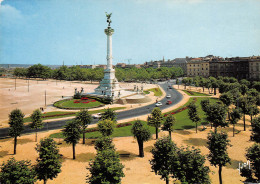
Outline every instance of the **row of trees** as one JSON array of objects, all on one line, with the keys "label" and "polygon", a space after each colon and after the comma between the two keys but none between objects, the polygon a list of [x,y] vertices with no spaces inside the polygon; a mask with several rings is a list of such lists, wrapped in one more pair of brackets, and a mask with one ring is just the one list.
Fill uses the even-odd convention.
[{"label": "row of trees", "polygon": [[[245,94],[247,90],[251,89],[255,89],[258,91],[260,91],[260,82],[258,81],[249,81],[245,79],[243,79],[239,81],[236,78],[232,77],[224,77],[220,76],[217,78],[213,77],[205,78],[197,76],[198,77],[190,78],[188,77],[183,79],[182,82],[184,85],[186,90],[186,86],[189,86],[202,87],[204,93],[204,89],[207,88],[209,92],[213,92],[214,90],[214,95],[216,95],[217,89],[218,88],[219,88],[219,92],[222,93],[230,91],[234,89],[238,90],[240,93]],[[177,85],[179,82],[180,81],[177,81]]]},{"label": "row of trees", "polygon": [[[91,69],[81,68],[78,66],[66,67],[68,66],[62,66],[57,69],[52,69],[46,66],[39,64],[32,66],[28,68],[15,68],[14,72],[14,76],[19,77],[36,78],[40,78],[44,79],[51,78],[59,80],[67,80],[72,81],[70,80],[91,81],[99,81],[103,78],[104,74],[104,69],[100,68]],[[156,80],[157,79],[166,79],[178,77],[183,75],[183,70],[178,67],[167,68],[169,67],[163,67],[158,69],[150,68],[129,68],[125,69],[121,68],[116,68],[116,76],[119,81],[148,81],[152,79]]]},{"label": "row of trees", "polygon": [[[219,173],[220,181],[222,182],[221,174],[223,165],[224,167],[230,160],[226,152],[226,148],[229,144],[225,132],[217,133],[217,127],[223,127],[227,126],[226,116],[227,110],[223,103],[216,103],[212,104],[207,100],[201,101],[202,108],[205,112],[207,116],[207,120],[215,127],[215,132],[211,132],[208,138],[208,147],[210,150],[210,154],[208,158],[212,165],[219,166]],[[108,136],[111,136],[115,126],[116,116],[115,112],[108,108],[103,114],[98,124],[98,128],[102,135],[102,139],[97,140],[95,147],[98,152],[98,147],[104,147],[106,151],[98,153],[90,168],[91,175],[88,177],[88,181],[100,181],[100,178],[104,178],[105,174],[100,177],[94,175],[102,172],[99,167],[103,162],[103,167],[106,167],[105,163],[112,159],[111,165],[118,165],[114,169],[118,172],[112,172],[120,174],[108,178],[117,178],[119,183],[121,181],[121,177],[123,177],[122,166],[119,162],[119,158],[117,152],[108,152],[114,147],[112,144],[112,139]],[[83,134],[83,143],[85,143],[85,134],[87,126],[91,123],[92,119],[87,110],[82,110],[77,115],[74,121],[68,123],[64,128],[63,133],[66,142],[72,144],[73,152],[73,159],[75,159],[75,145],[79,142],[80,134]],[[158,130],[161,126],[163,122],[162,130],[169,131],[169,135],[171,135],[175,121],[174,117],[170,115],[164,119],[159,108],[155,108],[148,118],[148,125],[154,126],[156,130],[156,139],[158,139]],[[132,132],[138,143],[139,147],[139,156],[143,157],[143,142],[148,140],[151,138],[151,134],[148,128],[139,121],[136,121],[132,128]],[[195,154],[194,157],[201,161],[202,165],[200,165],[201,169],[200,172],[208,170],[204,166],[203,156],[199,156],[200,151],[187,148],[178,148],[178,154],[177,158],[183,158],[182,160],[178,160],[175,162],[182,162],[182,166],[191,162],[194,164],[197,162],[191,161],[184,162],[186,157],[191,158],[190,154]],[[184,172],[186,168],[181,168],[180,171],[174,171],[168,170],[168,175],[161,178],[168,180],[170,176],[185,182],[189,182],[189,176],[187,176],[191,171]],[[18,118],[10,115],[8,120],[14,124],[11,126],[21,129],[22,125],[16,123],[23,120],[23,116],[20,111],[19,114]],[[253,133],[251,137],[252,140],[259,139],[259,119],[257,120],[253,119],[253,122],[258,121],[258,127],[256,123],[252,123]],[[195,124],[199,118],[195,107],[190,104],[189,113],[190,118],[195,117]],[[35,111],[31,116],[34,124],[41,122],[38,117],[40,117],[39,112]],[[207,182],[207,174],[205,174],[205,177],[198,177],[206,180]],[[230,114],[231,118],[233,118],[233,110]],[[258,146],[252,150],[256,152]],[[251,174],[253,178],[258,174]],[[32,128],[41,127],[33,125]],[[159,171],[153,170],[157,173],[161,173]],[[177,150],[175,147],[170,149]],[[240,112],[237,107],[236,111]],[[19,111],[17,109],[12,112]],[[252,158],[252,162],[256,162]],[[110,183],[110,179],[106,180]],[[220,154],[219,150],[223,151]],[[182,173],[179,176],[178,172]],[[225,146],[222,149],[221,146]],[[192,167],[197,167],[196,165]]]}]

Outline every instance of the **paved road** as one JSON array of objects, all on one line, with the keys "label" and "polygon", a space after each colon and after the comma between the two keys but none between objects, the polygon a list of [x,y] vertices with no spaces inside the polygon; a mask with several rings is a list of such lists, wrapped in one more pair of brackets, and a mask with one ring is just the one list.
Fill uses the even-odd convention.
[{"label": "paved road", "polygon": [[[172,82],[168,83],[166,82],[162,82],[158,84],[165,90],[166,94],[171,94],[171,98],[170,99],[164,98],[160,101],[163,105],[159,108],[162,110],[174,105],[181,101],[183,97],[182,96],[179,92],[174,89],[168,89],[168,86],[172,84]],[[155,107],[155,103],[153,103],[153,104],[130,110],[119,112],[118,111],[117,118],[119,120],[131,118],[132,118],[147,114],[150,114],[154,107]],[[61,120],[53,121],[49,123],[48,122],[44,123],[44,126],[40,131],[52,130],[61,128],[65,125],[67,121],[71,120],[72,119],[69,119],[65,120]],[[8,136],[8,128],[4,128],[0,129],[0,138],[3,138]],[[25,126],[25,131],[24,129],[23,133],[31,133],[35,131],[31,129],[27,126]],[[173,103],[170,105],[166,105],[167,100],[171,100]],[[95,120],[94,119],[93,124],[97,123],[97,120]]]}]

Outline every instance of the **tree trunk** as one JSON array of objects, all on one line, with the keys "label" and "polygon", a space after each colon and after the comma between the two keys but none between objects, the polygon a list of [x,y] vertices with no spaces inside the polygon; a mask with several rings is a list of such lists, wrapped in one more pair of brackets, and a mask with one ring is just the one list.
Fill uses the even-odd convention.
[{"label": "tree trunk", "polygon": [[221,177],[222,170],[222,166],[220,164],[219,169],[219,183],[222,184],[222,175]]},{"label": "tree trunk", "polygon": [[166,184],[169,184],[169,177],[167,175],[166,180]]},{"label": "tree trunk", "polygon": [[251,124],[252,126],[252,122],[253,116],[251,115],[250,114]]},{"label": "tree trunk", "polygon": [[171,137],[171,131],[169,131],[169,136],[171,141],[172,140]]},{"label": "tree trunk", "polygon": [[75,143],[72,144],[73,150],[73,158],[75,161]]},{"label": "tree trunk", "polygon": [[244,125],[244,131],[246,131],[245,118],[245,113],[243,117]]},{"label": "tree trunk", "polygon": [[204,86],[203,88],[203,93],[204,91]]},{"label": "tree trunk", "polygon": [[211,127],[212,130],[212,123],[210,123]]},{"label": "tree trunk", "polygon": [[214,126],[214,132],[217,133],[217,128],[218,127]]},{"label": "tree trunk", "polygon": [[16,150],[17,140],[17,136],[15,136],[14,139],[14,156],[16,154]]},{"label": "tree trunk", "polygon": [[144,157],[143,145],[143,141],[139,140],[138,139],[139,153],[139,157]]},{"label": "tree trunk", "polygon": [[36,127],[36,133],[35,142],[37,142],[37,131],[38,129]]},{"label": "tree trunk", "polygon": [[235,136],[235,132],[234,134],[235,130],[235,124],[233,124],[233,137]]},{"label": "tree trunk", "polygon": [[216,95],[216,88],[214,88],[214,95]]},{"label": "tree trunk", "polygon": [[156,139],[158,139],[158,128],[156,126]]},{"label": "tree trunk", "polygon": [[197,132],[197,121],[196,123],[196,134]]},{"label": "tree trunk", "polygon": [[186,85],[185,83],[185,88],[183,89],[186,89]]},{"label": "tree trunk", "polygon": [[230,122],[230,113],[228,108],[228,119]]},{"label": "tree trunk", "polygon": [[44,184],[47,184],[47,179],[44,179]]},{"label": "tree trunk", "polygon": [[85,128],[83,131],[83,144],[85,144]]}]

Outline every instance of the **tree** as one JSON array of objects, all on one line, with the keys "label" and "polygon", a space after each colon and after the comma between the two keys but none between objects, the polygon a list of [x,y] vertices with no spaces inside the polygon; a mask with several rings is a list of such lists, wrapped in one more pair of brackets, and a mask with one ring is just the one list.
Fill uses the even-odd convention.
[{"label": "tree", "polygon": [[174,169],[177,171],[172,171],[173,175],[183,183],[197,183],[210,184],[209,173],[210,171],[208,166],[205,166],[205,162],[206,160],[204,156],[201,153],[200,149],[196,149],[194,148],[190,149],[190,147],[182,147],[177,150],[178,159],[179,161],[178,166],[179,164],[178,169]]},{"label": "tree", "polygon": [[178,157],[176,153],[177,148],[176,144],[171,141],[168,137],[164,137],[159,139],[158,139],[154,145],[154,147],[151,151],[152,155],[152,159],[150,161],[151,167],[153,172],[154,170],[155,174],[157,174],[161,176],[161,179],[164,179],[166,182],[166,184],[169,184],[169,179],[171,172],[175,169],[173,163],[174,162],[175,162],[175,166],[178,162]]},{"label": "tree", "polygon": [[90,175],[87,175],[87,183],[92,184],[109,184],[111,183],[116,184],[120,184],[121,182],[121,178],[125,176],[123,172],[123,170],[124,166],[120,163],[119,155],[113,150],[109,150],[107,149],[102,151],[98,151],[98,152],[94,160],[89,162],[89,168],[86,168],[90,171]]},{"label": "tree", "polygon": [[149,129],[143,125],[141,121],[137,120],[133,125],[131,131],[134,136],[137,140],[139,148],[139,157],[144,157],[143,144],[143,142],[148,141],[151,137],[151,133]]},{"label": "tree", "polygon": [[182,83],[184,84],[184,89],[186,89],[186,84],[187,86],[188,82],[187,78],[183,78],[185,79],[182,79]]},{"label": "tree", "polygon": [[232,109],[231,113],[230,114],[230,123],[233,124],[233,138],[235,135],[234,131],[235,133],[235,123],[236,125],[239,120],[240,118],[241,120],[241,114],[239,110],[240,109]]},{"label": "tree", "polygon": [[250,138],[252,140],[258,143],[260,143],[260,117],[257,117],[253,119],[252,124],[252,132]]},{"label": "tree", "polygon": [[42,118],[42,114],[40,110],[38,109],[34,111],[30,118],[31,118],[32,122],[30,125],[31,129],[37,130],[36,131],[36,135],[35,140],[37,143],[37,133],[39,128],[40,130],[43,126]]},{"label": "tree", "polygon": [[248,106],[248,110],[247,114],[250,115],[251,123],[254,115],[255,116],[259,114],[259,110],[256,104],[250,103]]},{"label": "tree", "polygon": [[248,90],[248,86],[244,85],[246,84],[241,84],[240,87],[240,91],[242,95],[245,95],[246,94]]},{"label": "tree", "polygon": [[231,142],[226,138],[228,137],[226,133],[223,132],[219,133],[213,132],[211,131],[208,136],[207,147],[208,148],[210,152],[208,156],[209,162],[210,160],[211,165],[214,165],[216,168],[218,165],[219,169],[219,180],[220,184],[222,184],[222,168],[224,165],[225,167],[227,163],[230,163],[230,159],[227,152],[227,147],[230,146],[231,146],[229,142]]},{"label": "tree", "polygon": [[252,167],[251,170],[253,175],[252,178],[256,177],[254,178],[257,178],[254,180],[259,181],[260,181],[260,145],[255,143],[254,145],[247,149],[246,157],[248,161],[249,160]]},{"label": "tree", "polygon": [[179,79],[177,77],[176,81],[176,85],[178,85],[178,90],[179,88]]},{"label": "tree", "polygon": [[82,111],[81,109],[81,111],[77,113],[76,118],[75,118],[78,123],[79,123],[81,130],[81,131],[83,135],[83,144],[85,144],[85,137],[86,129],[89,124],[91,124],[92,120],[92,116],[89,114],[88,110],[83,109]]},{"label": "tree", "polygon": [[170,132],[169,133],[169,136],[171,140],[171,132],[173,131],[173,127],[176,121],[176,120],[172,115],[168,115],[164,121],[163,125],[162,130]]},{"label": "tree", "polygon": [[103,112],[100,118],[102,120],[110,119],[112,121],[116,121],[117,117],[116,118],[117,115],[115,111],[109,108],[107,108],[104,112],[104,114]]},{"label": "tree", "polygon": [[35,173],[31,165],[31,162],[22,160],[20,161],[16,161],[15,158],[11,157],[7,162],[3,162],[1,166],[0,167],[1,170],[0,175],[0,183],[11,184],[34,184],[36,181]]},{"label": "tree", "polygon": [[197,132],[197,123],[201,120],[198,113],[198,109],[197,109],[198,107],[193,103],[191,103],[188,107],[188,113],[189,117],[192,122],[195,122],[196,126],[196,134]]},{"label": "tree", "polygon": [[71,144],[72,144],[73,152],[73,159],[75,159],[75,147],[78,142],[80,138],[80,134],[81,134],[80,128],[77,122],[75,121],[71,121],[67,123],[62,131],[63,131],[63,136],[64,134],[65,139],[64,139],[66,143]]},{"label": "tree", "polygon": [[110,150],[115,150],[115,148],[112,142],[112,139],[111,138],[106,136],[103,136],[99,138],[95,141],[95,148],[97,151]]},{"label": "tree", "polygon": [[10,126],[9,131],[9,135],[12,137],[14,137],[14,154],[16,154],[17,138],[17,137],[21,135],[21,133],[24,129],[24,115],[21,111],[20,109],[16,109],[12,111],[9,115],[9,124]]},{"label": "tree", "polygon": [[219,100],[223,102],[226,106],[228,110],[227,113],[228,111],[228,117],[230,118],[229,110],[229,106],[232,104],[233,100],[231,95],[229,94],[231,93],[223,93],[222,95],[221,93]]},{"label": "tree", "polygon": [[115,126],[115,122],[109,119],[104,119],[106,120],[102,120],[98,122],[98,128],[100,133],[104,136],[111,136],[113,133]]},{"label": "tree", "polygon": [[214,88],[214,95],[216,95],[216,90],[219,86],[219,83],[217,79],[213,77],[210,77],[211,87]]},{"label": "tree", "polygon": [[204,112],[207,112],[208,108],[208,106],[210,103],[209,98],[205,98],[207,99],[201,100],[200,105],[201,103],[201,107]]},{"label": "tree", "polygon": [[37,174],[37,178],[44,181],[44,184],[46,184],[48,179],[52,179],[57,177],[57,176],[61,171],[61,157],[59,153],[59,148],[58,150],[57,143],[51,138],[45,138],[40,141],[40,144],[37,144],[36,150],[39,154],[39,156],[36,161],[35,170]]},{"label": "tree", "polygon": [[251,146],[251,147],[247,149],[246,157],[250,162],[251,169],[250,167],[243,167],[241,171],[241,176],[246,177],[246,180],[244,181],[249,182],[258,183],[260,180],[260,148],[260,144],[255,143],[255,144]]},{"label": "tree", "polygon": [[148,116],[147,123],[148,121],[148,125],[155,127],[156,131],[156,139],[158,139],[158,130],[160,127],[163,120],[162,114],[160,108],[156,107],[157,108],[154,108],[150,116]]},{"label": "tree", "polygon": [[217,132],[217,127],[224,127],[228,125],[228,123],[226,121],[226,107],[222,104],[216,103],[212,103],[214,104],[210,104],[207,106],[208,110],[206,112],[206,116],[208,121],[212,123],[215,128],[215,132]]},{"label": "tree", "polygon": [[238,106],[236,107],[240,108],[243,114],[244,127],[244,131],[246,131],[245,119],[245,115],[249,112],[249,105],[246,97],[240,97],[238,100]]}]

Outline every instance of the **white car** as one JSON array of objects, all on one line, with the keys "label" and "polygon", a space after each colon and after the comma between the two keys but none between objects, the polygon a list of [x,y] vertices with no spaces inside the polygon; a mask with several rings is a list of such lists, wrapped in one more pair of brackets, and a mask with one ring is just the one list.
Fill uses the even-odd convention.
[{"label": "white car", "polygon": [[167,98],[171,98],[171,95],[169,94],[165,97]]},{"label": "white car", "polygon": [[162,106],[162,103],[160,102],[158,102],[154,105],[157,107]]},{"label": "white car", "polygon": [[93,117],[95,119],[99,119],[102,115],[102,113],[96,113],[98,114],[94,114]]}]

